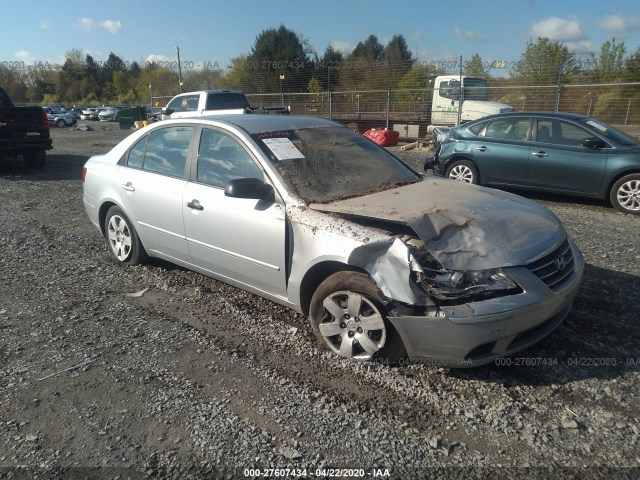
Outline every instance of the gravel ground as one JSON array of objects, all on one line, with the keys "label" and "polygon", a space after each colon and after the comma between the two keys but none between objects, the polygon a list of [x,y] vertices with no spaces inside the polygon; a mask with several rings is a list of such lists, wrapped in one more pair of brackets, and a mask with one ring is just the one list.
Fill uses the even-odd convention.
[{"label": "gravel ground", "polygon": [[[0,478],[244,478],[249,477],[330,478],[638,478],[640,474],[639,341],[640,297],[640,218],[621,214],[602,203],[554,197],[531,196],[555,212],[583,251],[587,265],[584,285],[566,322],[546,340],[515,357],[476,369],[452,370],[423,365],[385,366],[341,360],[318,347],[305,318],[287,309],[198,274],[158,261],[145,266],[122,268],[111,260],[104,242],[87,218],[82,205],[81,167],[89,155],[106,151],[128,133],[95,122],[96,132],[53,129],[54,148],[44,171],[28,171],[18,160],[0,164]],[[390,149],[418,167],[426,150],[403,152],[397,147]]]}]

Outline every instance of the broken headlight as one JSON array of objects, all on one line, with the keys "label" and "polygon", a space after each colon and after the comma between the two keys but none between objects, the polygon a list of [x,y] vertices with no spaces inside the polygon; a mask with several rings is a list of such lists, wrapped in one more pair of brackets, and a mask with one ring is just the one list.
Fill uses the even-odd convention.
[{"label": "broken headlight", "polygon": [[471,300],[480,300],[515,293],[520,290],[518,286],[505,271],[499,268],[485,270],[471,271],[425,270],[423,279],[421,283],[429,295],[437,299],[445,301],[452,300],[466,301]]}]

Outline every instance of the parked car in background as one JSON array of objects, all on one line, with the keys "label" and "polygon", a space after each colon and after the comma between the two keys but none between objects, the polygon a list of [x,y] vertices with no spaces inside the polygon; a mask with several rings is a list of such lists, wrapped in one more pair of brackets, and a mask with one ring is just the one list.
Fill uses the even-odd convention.
[{"label": "parked car in background", "polygon": [[176,96],[162,109],[162,119],[173,118],[182,118],[213,115],[242,114],[249,114],[253,113],[262,114],[289,114],[288,108],[282,107],[259,107],[255,108],[251,107],[248,99],[242,91],[238,90],[208,90],[183,93]]},{"label": "parked car in background", "polygon": [[79,120],[83,110],[82,108],[70,108],[72,109],[68,109],[67,112],[68,113],[72,115],[77,119],[75,120]]},{"label": "parked car in background", "polygon": [[382,148],[338,123],[315,118],[274,115],[229,115],[160,121],[133,133],[105,155],[90,157],[83,169],[84,205],[90,219],[104,236],[110,253],[117,263],[133,265],[144,261],[150,256],[161,258],[252,292],[310,316],[311,328],[321,344],[339,356],[360,360],[394,361],[405,356],[438,365],[460,367],[484,364],[534,344],[557,328],[569,313],[583,275],[584,258],[555,215],[533,201],[497,190],[421,176]]},{"label": "parked car in background", "polygon": [[56,112],[53,108],[49,107],[44,107],[43,109],[47,116],[50,125],[54,125],[58,127],[72,126],[77,122],[75,117],[71,114],[64,112],[65,113]]},{"label": "parked car in background", "polygon": [[98,120],[99,118],[99,112],[103,109],[99,108],[84,108],[81,113],[80,118],[82,120]]},{"label": "parked car in background", "polygon": [[30,168],[43,168],[47,162],[46,150],[52,149],[52,140],[50,136],[50,127],[48,119],[42,108],[37,106],[17,107],[1,86],[0,89],[0,163],[7,158],[14,158],[21,155],[26,165]]},{"label": "parked car in background", "polygon": [[469,183],[498,187],[523,189],[593,198],[608,199],[615,208],[624,213],[640,214],[640,144],[634,139],[605,123],[587,116],[565,113],[516,112],[497,115],[463,124],[450,130],[438,146],[434,157],[425,163],[425,170],[432,167],[436,174]]},{"label": "parked car in background", "polygon": [[118,112],[123,109],[120,107],[108,107],[99,112],[98,117],[100,121],[117,121]]}]

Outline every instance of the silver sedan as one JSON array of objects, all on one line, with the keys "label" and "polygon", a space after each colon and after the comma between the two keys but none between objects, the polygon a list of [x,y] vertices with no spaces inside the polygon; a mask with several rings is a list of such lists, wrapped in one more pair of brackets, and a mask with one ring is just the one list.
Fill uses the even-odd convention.
[{"label": "silver sedan", "polygon": [[90,157],[83,170],[84,204],[90,219],[101,232],[116,263],[133,265],[152,257],[161,258],[265,297],[309,316],[311,327],[321,344],[341,356],[361,360],[396,362],[404,358],[450,367],[481,365],[531,346],[553,331],[567,317],[583,276],[583,256],[553,213],[533,202],[511,194],[448,180],[424,178],[376,144],[333,122],[306,117],[257,115],[232,115],[162,121],[136,131],[105,155]]}]

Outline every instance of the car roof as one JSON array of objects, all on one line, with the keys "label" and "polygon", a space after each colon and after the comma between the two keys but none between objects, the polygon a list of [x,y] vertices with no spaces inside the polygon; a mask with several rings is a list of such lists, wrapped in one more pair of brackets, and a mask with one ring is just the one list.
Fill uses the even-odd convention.
[{"label": "car roof", "polygon": [[536,111],[538,112],[530,111],[519,111],[517,112],[508,112],[494,115],[486,117],[479,119],[480,121],[490,119],[496,118],[515,117],[532,117],[530,116],[553,118],[572,120],[578,120],[587,118],[591,118],[588,116],[574,113],[564,112],[544,112]]},{"label": "car roof", "polygon": [[185,92],[177,94],[174,98],[176,97],[188,95],[200,94],[204,93],[211,94],[217,94],[228,93],[241,94],[245,93],[241,90],[231,90],[223,89],[225,90],[218,89],[214,89],[216,90],[204,90]]},{"label": "car roof", "polygon": [[167,120],[164,122],[179,123],[201,123],[209,121],[221,122],[241,128],[250,134],[254,134],[269,131],[281,131],[318,127],[332,127],[339,126],[345,128],[342,125],[332,121],[314,117],[290,115],[248,114],[231,114],[227,115],[214,115]]}]

